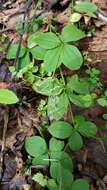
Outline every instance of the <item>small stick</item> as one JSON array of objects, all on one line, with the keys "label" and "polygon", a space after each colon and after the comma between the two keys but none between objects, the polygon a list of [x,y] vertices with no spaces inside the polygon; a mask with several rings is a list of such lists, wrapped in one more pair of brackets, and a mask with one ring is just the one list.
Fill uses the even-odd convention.
[{"label": "small stick", "polygon": [[3,130],[2,143],[1,147],[0,160],[0,181],[2,179],[3,173],[3,166],[4,156],[4,152],[6,141],[6,135],[8,123],[8,112],[7,110],[4,114],[4,125]]},{"label": "small stick", "polygon": [[97,16],[99,20],[107,23],[107,16],[103,15],[98,9],[97,14]]}]

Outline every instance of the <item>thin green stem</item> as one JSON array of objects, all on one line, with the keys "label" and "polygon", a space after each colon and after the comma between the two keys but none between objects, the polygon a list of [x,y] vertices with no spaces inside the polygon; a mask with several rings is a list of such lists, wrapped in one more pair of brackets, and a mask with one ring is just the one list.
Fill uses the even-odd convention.
[{"label": "thin green stem", "polygon": [[60,74],[64,85],[65,85],[65,81],[62,70],[60,67]]}]

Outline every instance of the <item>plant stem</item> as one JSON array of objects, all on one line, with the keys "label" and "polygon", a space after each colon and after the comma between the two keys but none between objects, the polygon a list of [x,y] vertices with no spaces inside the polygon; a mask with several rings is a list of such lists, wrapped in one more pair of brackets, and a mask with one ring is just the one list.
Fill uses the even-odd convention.
[{"label": "plant stem", "polygon": [[60,67],[60,74],[64,85],[65,85],[65,81],[62,70]]}]

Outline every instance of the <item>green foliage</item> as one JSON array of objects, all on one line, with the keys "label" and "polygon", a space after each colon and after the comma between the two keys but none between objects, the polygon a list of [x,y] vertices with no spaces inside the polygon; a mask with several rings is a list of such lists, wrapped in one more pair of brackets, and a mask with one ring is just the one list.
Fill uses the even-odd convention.
[{"label": "green foliage", "polygon": [[62,29],[61,37],[64,42],[74,42],[79,40],[85,37],[85,33],[83,32],[74,25],[72,24],[70,24],[66,26]]},{"label": "green foliage", "polygon": [[104,128],[107,129],[107,114],[103,114],[103,118],[105,121]]},{"label": "green foliage", "polygon": [[47,184],[47,180],[42,173],[38,173],[34,175],[32,179],[36,182],[38,183],[43,187],[45,187]]},{"label": "green foliage", "polygon": [[[28,47],[31,48],[37,45],[38,45],[38,47],[46,49],[46,51],[45,55],[40,56],[39,58],[44,60],[44,69],[48,72],[54,72],[62,63],[67,67],[71,69],[76,70],[80,68],[82,64],[83,60],[82,56],[80,52],[75,46],[67,44],[69,43],[67,42],[74,42],[81,39],[85,37],[85,34],[75,26],[73,25],[68,25],[63,28],[61,35],[58,36],[52,32],[47,32],[45,33],[39,32],[30,36],[28,39]],[[71,59],[69,59],[69,57],[70,55]],[[36,53],[39,54],[36,52],[35,55],[36,57]],[[37,50],[33,50],[34,51],[36,51]],[[31,49],[31,53],[32,51]]]},{"label": "green foliage", "polygon": [[38,60],[43,60],[45,55],[46,51],[45,49],[38,46],[35,47],[31,49],[31,53],[33,57],[34,58]]},{"label": "green foliage", "polygon": [[81,135],[76,131],[74,131],[69,139],[68,144],[69,142],[69,147],[72,149],[70,150],[77,151],[81,149],[83,145],[83,141]]},{"label": "green foliage", "polygon": [[18,102],[19,100],[15,94],[15,93],[10,90],[6,89],[0,89],[0,104],[14,104]]},{"label": "green foliage", "polygon": [[[79,45],[78,41],[86,37],[84,32],[78,28],[79,24],[75,25],[70,23],[63,27],[60,33],[58,33],[53,25],[50,29],[51,32],[41,32],[37,31],[40,24],[38,20],[35,24],[33,29],[35,33],[29,35],[26,48],[22,46],[20,52],[18,59],[18,70],[13,66],[9,68],[12,74],[17,77],[22,79],[24,83],[30,84],[30,85],[35,92],[44,96],[37,109],[40,119],[47,116],[50,122],[45,129],[40,130],[42,136],[34,136],[26,138],[25,144],[25,148],[30,158],[30,164],[42,168],[46,168],[48,177],[39,172],[34,175],[32,179],[43,187],[48,187],[49,190],[89,190],[89,186],[86,180],[82,179],[74,180],[73,169],[73,161],[69,151],[79,151],[84,145],[85,138],[95,137],[97,133],[97,126],[92,122],[87,120],[82,116],[73,116],[72,105],[83,108],[88,108],[92,106],[94,101],[98,96],[93,92],[97,88],[101,88],[102,86],[100,79],[100,73],[98,69],[92,68],[87,68],[85,75],[74,71],[80,69],[83,63],[83,57],[77,45]],[[78,12],[73,14],[70,22],[74,23],[79,21],[83,13],[91,17],[95,14],[97,9],[92,3],[82,2],[74,6],[74,10]],[[6,99],[7,93],[4,96],[0,94],[0,101],[4,101],[3,104],[8,104],[17,103],[18,99],[13,93],[8,95],[8,100]],[[18,46],[18,44],[12,44],[9,49],[6,56],[7,59],[15,59]],[[107,106],[107,91],[96,101],[102,106]],[[75,73],[77,74],[72,74],[67,79],[65,71],[63,74],[63,68],[66,70],[72,70],[71,73]],[[69,111],[70,117],[68,123],[64,116]],[[50,135],[48,139],[44,138],[45,133]],[[41,0],[37,3],[42,3]]]},{"label": "green foliage", "polygon": [[88,13],[86,14],[92,13],[96,13],[97,9],[96,5],[92,4],[94,3],[86,2],[82,2],[78,3],[78,4],[74,6],[74,8],[77,12],[84,13]]},{"label": "green foliage", "polygon": [[81,67],[83,60],[83,59],[80,52],[75,46],[67,44],[65,44],[62,49],[61,56],[63,64],[68,68],[72,70],[77,70]]},{"label": "green foliage", "polygon": [[64,139],[69,137],[72,133],[72,126],[70,126],[67,122],[61,121],[56,121],[58,122],[53,122],[52,124],[48,129],[49,133],[53,136],[57,138]]},{"label": "green foliage", "polygon": [[[50,151],[59,151],[63,150],[64,146],[64,141],[61,141],[54,138],[51,138],[49,143],[49,147]],[[56,147],[56,145],[57,145],[57,146]]]},{"label": "green foliage", "polygon": [[[6,56],[7,59],[14,59],[16,57],[16,53],[18,48],[18,44],[12,44],[9,49]],[[22,46],[21,47],[19,55],[19,58],[23,57],[26,52],[26,48]]]},{"label": "green foliage", "polygon": [[79,79],[78,75],[74,74],[76,75],[72,75],[74,76],[68,78],[67,87],[73,91],[79,94],[84,94],[89,93],[89,85],[87,81],[82,79]]},{"label": "green foliage", "polygon": [[71,190],[89,190],[89,186],[88,182],[84,179],[78,179],[74,181],[72,185]]},{"label": "green foliage", "polygon": [[63,88],[62,87],[58,80],[54,78],[50,77],[46,78],[41,80],[39,80],[33,84],[33,89],[37,92],[43,95],[50,96],[54,95],[53,96],[60,94]]},{"label": "green foliage", "polygon": [[[35,45],[38,45],[42,48],[47,49],[51,49],[55,48],[60,45],[60,41],[58,37],[53,33],[52,32],[48,32],[44,33],[40,32],[36,34],[35,33],[35,38],[33,39],[33,43],[35,43]],[[30,39],[32,39],[31,37]]]},{"label": "green foliage", "polygon": [[97,100],[98,104],[103,107],[106,107],[107,105],[107,91],[105,91],[104,94],[105,95],[103,95],[99,98]]},{"label": "green foliage", "polygon": [[100,81],[100,71],[98,69],[94,68],[90,68],[86,70],[87,75],[85,79],[89,85],[90,90],[93,90],[97,88],[101,88],[102,86],[101,82]]},{"label": "green foliage", "polygon": [[64,92],[56,96],[53,96],[49,97],[47,107],[47,113],[50,119],[53,120],[53,119],[58,120],[62,118],[64,114],[67,110],[69,104],[69,100],[66,93]]},{"label": "green foliage", "polygon": [[75,118],[76,126],[76,130],[82,135],[86,137],[91,137],[95,136],[97,132],[97,128],[95,124],[92,122],[84,120],[86,119],[82,116],[83,117],[79,116],[76,116]]},{"label": "green foliage", "polygon": [[32,156],[34,157],[37,156],[45,154],[47,151],[47,146],[45,141],[42,137],[38,136],[33,136],[28,138],[27,137],[25,144],[26,151]]}]

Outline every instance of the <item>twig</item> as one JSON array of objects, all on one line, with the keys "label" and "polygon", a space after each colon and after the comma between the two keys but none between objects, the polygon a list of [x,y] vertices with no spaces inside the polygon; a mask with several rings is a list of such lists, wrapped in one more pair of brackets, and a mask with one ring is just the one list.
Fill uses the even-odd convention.
[{"label": "twig", "polygon": [[103,15],[100,11],[97,11],[97,16],[99,20],[107,23],[107,16]]},{"label": "twig", "polygon": [[3,129],[2,142],[1,148],[0,159],[0,181],[2,179],[3,171],[3,166],[4,156],[4,152],[6,140],[6,135],[8,123],[8,112],[6,109],[6,112],[4,114],[4,125]]},{"label": "twig", "polygon": [[19,57],[21,46],[22,39],[25,31],[25,21],[28,10],[29,9],[31,5],[33,0],[28,0],[27,4],[26,4],[23,17],[22,26],[22,32],[20,36],[18,48],[16,54],[15,60],[14,61],[14,65],[16,69],[17,70],[18,70],[18,66],[17,62]]}]

